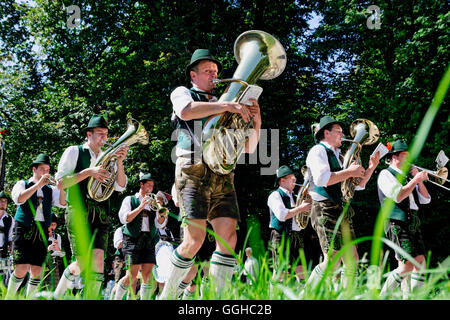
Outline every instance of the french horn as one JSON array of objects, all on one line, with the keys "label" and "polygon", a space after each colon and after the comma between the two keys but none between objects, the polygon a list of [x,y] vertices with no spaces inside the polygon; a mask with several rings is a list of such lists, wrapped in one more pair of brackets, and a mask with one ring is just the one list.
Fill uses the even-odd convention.
[{"label": "french horn", "polygon": [[[247,88],[259,79],[268,80],[278,77],[283,71],[286,65],[286,53],[280,42],[273,36],[265,32],[257,30],[251,30],[243,33],[237,38],[234,44],[234,55],[239,65],[231,79],[218,80],[214,82],[231,82],[218,101],[240,102]],[[229,173],[234,169],[250,135],[250,130],[253,126],[253,121],[245,123],[238,114],[227,112],[207,118],[202,132],[203,138],[203,160],[213,172],[224,175]]]},{"label": "french horn", "polygon": [[[344,141],[350,142],[351,144],[344,157],[343,164],[343,170],[349,167],[351,163],[361,164],[360,153],[363,145],[371,145],[378,141],[380,135],[378,127],[371,121],[366,119],[357,119],[350,125],[350,133],[353,140],[347,139],[341,139]],[[353,197],[356,186],[360,184],[361,178],[351,178],[342,182],[341,189],[344,203],[350,201]]]},{"label": "french horn", "polygon": [[136,143],[145,145],[148,144],[149,140],[148,134],[144,127],[137,121],[131,118],[127,119],[127,130],[116,142],[107,149],[97,161],[95,165],[96,166],[102,165],[103,168],[109,172],[109,176],[103,183],[90,176],[87,188],[88,188],[88,193],[91,199],[101,202],[107,200],[112,194],[114,190],[114,186],[117,176],[117,171],[116,167],[117,159],[116,152],[125,146],[130,146]]}]

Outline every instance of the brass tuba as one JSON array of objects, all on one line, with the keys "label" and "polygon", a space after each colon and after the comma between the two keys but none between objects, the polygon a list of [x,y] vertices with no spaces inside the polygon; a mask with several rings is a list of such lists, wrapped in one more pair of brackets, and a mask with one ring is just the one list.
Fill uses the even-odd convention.
[{"label": "brass tuba", "polygon": [[115,154],[118,150],[126,145],[130,146],[135,143],[143,144],[144,145],[148,144],[149,140],[148,134],[143,126],[137,121],[131,118],[129,118],[127,122],[127,130],[114,144],[109,147],[97,161],[95,166],[103,165],[101,166],[111,174],[108,179],[103,183],[91,177],[90,178],[88,184],[88,194],[92,199],[100,202],[108,199],[114,191],[114,184],[116,180],[117,174],[116,166],[117,158]]},{"label": "brass tuba", "polygon": [[[301,170],[304,180],[297,195],[296,206],[296,207],[300,205],[304,200],[311,202],[311,198],[309,194],[310,179],[310,175],[307,172],[307,167],[303,166]],[[296,221],[298,225],[301,229],[305,229],[307,226],[309,221],[310,211],[304,211],[295,216]]]},{"label": "brass tuba", "polygon": [[[270,34],[257,30],[252,30],[242,33],[236,40],[234,46],[234,55],[239,65],[231,79],[218,80],[215,82],[231,82],[218,100],[222,101],[240,102],[246,89],[260,79],[267,80],[274,79],[282,73],[286,65],[286,53],[280,42]],[[244,150],[253,122],[245,123],[238,114],[227,112],[209,117],[205,123],[203,130],[203,159],[210,169],[217,174],[227,174],[235,168],[237,160]]]},{"label": "brass tuba", "polygon": [[[354,140],[342,139],[344,141],[351,142],[351,145],[348,149],[344,157],[343,166],[343,170],[349,167],[351,163],[355,162],[360,165],[361,164],[360,153],[363,145],[370,145],[376,142],[380,136],[379,130],[375,124],[371,121],[366,119],[358,119],[353,121],[350,127],[350,133],[353,139]],[[351,178],[342,182],[341,187],[344,202],[348,202],[352,199],[356,186],[360,183],[361,179],[359,178]]]}]

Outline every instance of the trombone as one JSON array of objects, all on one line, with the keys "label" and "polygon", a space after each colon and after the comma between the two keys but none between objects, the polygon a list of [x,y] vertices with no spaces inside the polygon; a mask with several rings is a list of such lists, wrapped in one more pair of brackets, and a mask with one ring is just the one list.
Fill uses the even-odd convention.
[{"label": "trombone", "polygon": [[448,178],[447,180],[448,174],[448,169],[445,167],[443,167],[437,171],[433,171],[428,169],[422,168],[413,164],[411,166],[416,168],[419,170],[427,172],[431,176],[435,177],[436,182],[431,180],[428,180],[429,182],[434,184],[447,190],[450,191],[450,189],[442,185],[450,181]]}]

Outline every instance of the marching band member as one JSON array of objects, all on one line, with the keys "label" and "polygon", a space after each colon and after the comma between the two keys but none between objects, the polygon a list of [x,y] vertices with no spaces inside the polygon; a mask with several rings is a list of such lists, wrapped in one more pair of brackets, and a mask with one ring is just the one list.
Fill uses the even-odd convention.
[{"label": "marching band member", "polygon": [[50,180],[50,159],[48,155],[44,154],[39,154],[33,161],[30,166],[34,175],[28,179],[18,181],[14,186],[12,192],[12,199],[17,206],[17,210],[14,217],[16,221],[14,228],[13,239],[13,254],[15,266],[14,272],[10,279],[6,296],[8,298],[15,295],[28,271],[30,272],[30,277],[27,288],[26,297],[30,299],[36,290],[40,282],[42,267],[47,255],[47,233],[52,221],[52,206],[64,208],[66,204],[65,197],[65,192],[53,186],[49,186]]},{"label": "marching band member", "polygon": [[[140,300],[149,300],[152,286],[151,287],[152,271],[156,262],[155,251],[155,246],[160,237],[157,229],[164,227],[167,224],[168,216],[161,216],[152,211],[149,205],[150,200],[149,194],[153,192],[155,182],[150,173],[142,175],[139,180],[140,190],[135,195],[125,197],[119,211],[119,219],[124,226],[123,231],[123,244],[122,248],[126,264],[129,266],[129,273],[120,279],[116,289],[115,300],[122,300],[131,279],[132,283],[137,279],[139,269],[141,271],[142,279],[142,283],[140,289]],[[161,206],[163,203],[163,198],[157,198]]]},{"label": "marching band member", "polygon": [[[104,277],[104,254],[107,244],[109,221],[109,199],[100,202],[90,199],[87,186],[90,177],[102,182],[109,178],[110,173],[100,165],[95,167],[96,162],[103,154],[101,149],[107,140],[108,130],[108,125],[104,117],[100,115],[93,115],[84,131],[87,137],[87,142],[82,145],[68,147],[62,155],[58,167],[58,171],[55,177],[58,182],[58,188],[67,189],[68,209],[65,216],[67,231],[72,252],[76,260],[66,268],[54,293],[56,299],[60,298],[66,291],[69,286],[85,267],[80,262],[83,249],[80,245],[80,235],[76,233],[76,225],[73,221],[81,214],[86,215],[89,239],[83,239],[90,243],[93,239],[93,270],[92,275],[94,284],[92,293],[95,297],[100,293]],[[123,163],[128,151],[128,145],[116,151],[117,176],[114,185],[114,190],[120,192],[124,190],[127,184],[127,177],[124,171]]]},{"label": "marching band member", "polygon": [[[402,186],[400,182],[400,177],[404,174],[401,170],[402,165],[408,156],[408,145],[402,140],[396,140],[392,145],[390,150],[386,157],[390,164],[388,168],[381,171],[377,179],[378,189],[378,194],[381,205],[387,198],[394,200],[394,207],[389,217],[385,230],[386,237],[413,257],[420,265],[425,266],[425,249],[422,236],[419,228],[420,221],[417,215],[420,204],[430,204],[431,198],[425,185],[423,182],[429,179],[426,171],[419,171],[414,166],[410,171],[412,178],[407,178]],[[424,276],[419,268],[409,261],[399,252],[395,250],[395,257],[398,262],[398,267],[390,273],[379,295],[385,295],[392,291],[400,285],[403,279],[411,272],[411,290],[423,286]]]},{"label": "marching band member", "polygon": [[2,262],[2,269],[0,269],[0,276],[2,276],[3,284],[8,285],[10,274],[8,259],[9,259],[12,253],[12,238],[15,221],[6,211],[8,205],[11,201],[3,190],[0,193],[0,258]]},{"label": "marching band member", "polygon": [[[284,234],[285,240],[285,246],[290,241],[290,261],[295,261],[299,256],[299,250],[304,247],[304,243],[303,234],[295,219],[296,216],[302,212],[311,210],[311,204],[304,201],[296,207],[293,195],[293,191],[295,187],[296,178],[294,173],[289,166],[283,165],[276,172],[277,175],[275,185],[279,188],[272,192],[268,198],[267,204],[270,211],[270,227],[271,231],[269,245],[272,254],[273,264],[273,273],[275,274],[279,265],[279,248]],[[300,279],[304,279],[302,265],[297,265],[295,272],[296,276]]]},{"label": "marching band member", "polygon": [[[340,147],[342,143],[343,133],[343,123],[339,122],[328,116],[324,116],[320,120],[319,126],[314,135],[315,139],[318,143],[309,151],[306,162],[311,177],[309,193],[312,199],[311,220],[312,225],[318,236],[323,254],[324,260],[315,267],[306,285],[315,285],[322,277],[329,262],[328,251],[332,249],[331,260],[343,244],[343,237],[347,231],[354,240],[354,232],[351,217],[355,214],[350,206],[341,223],[335,239],[333,248],[329,247],[337,221],[344,208],[342,200],[341,183],[350,178],[362,178],[356,190],[363,189],[370,178],[379,162],[379,153],[370,158],[368,170],[352,162],[347,169],[342,169],[342,163],[340,157]],[[356,246],[352,246],[351,250],[355,261],[359,260]],[[353,276],[353,272],[347,269],[344,273],[349,276]],[[336,264],[333,269],[337,268]]]},{"label": "marching band member", "polygon": [[[193,87],[189,89],[182,86],[175,89],[171,94],[174,113],[173,120],[178,122],[179,131],[176,153],[177,157],[175,173],[175,179],[177,191],[180,196],[180,207],[182,218],[185,223],[183,242],[173,252],[171,259],[171,269],[169,273],[169,278],[160,297],[162,299],[174,299],[179,285],[193,265],[197,253],[202,246],[206,235],[206,221],[210,222],[215,233],[222,239],[234,250],[237,241],[236,226],[237,222],[240,218],[236,194],[234,187],[234,172],[224,175],[219,175],[210,170],[208,166],[202,162],[199,129],[209,116],[227,112],[240,114],[245,122],[249,122],[252,115],[255,129],[246,144],[245,152],[253,152],[258,144],[261,119],[259,106],[256,100],[252,100],[252,106],[242,105],[236,102],[219,102],[211,93],[215,86],[214,80],[222,68],[221,63],[211,55],[208,49],[197,49],[192,55],[190,63],[186,69],[186,76],[191,79]],[[210,278],[214,279],[218,295],[227,281],[231,280],[236,260],[226,246],[216,239],[216,249],[211,257]]]}]

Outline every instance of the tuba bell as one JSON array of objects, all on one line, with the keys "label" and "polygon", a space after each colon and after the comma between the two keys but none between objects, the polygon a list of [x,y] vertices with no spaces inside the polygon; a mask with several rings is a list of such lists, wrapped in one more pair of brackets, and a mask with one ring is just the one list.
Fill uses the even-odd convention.
[{"label": "tuba bell", "polygon": [[143,144],[144,145],[148,144],[149,140],[148,134],[143,126],[137,121],[131,118],[129,118],[127,122],[127,130],[114,144],[109,147],[97,161],[95,166],[103,165],[101,166],[110,173],[110,175],[105,182],[101,182],[91,177],[90,177],[87,188],[90,198],[99,202],[107,200],[110,197],[114,190],[114,185],[117,175],[117,171],[116,167],[117,157],[115,154],[119,149],[125,146],[130,146],[135,143]]},{"label": "tuba bell", "polygon": [[[355,162],[360,165],[361,164],[360,153],[363,145],[370,145],[376,142],[380,136],[379,130],[375,124],[371,121],[366,119],[358,119],[353,121],[350,127],[350,133],[353,139],[354,140],[342,139],[344,141],[351,142],[351,146],[348,149],[344,157],[343,166],[343,170],[349,167],[351,163]],[[341,187],[344,202],[348,202],[352,199],[356,187],[360,182],[362,178],[351,178],[342,182]]]},{"label": "tuba bell", "polygon": [[[234,55],[239,65],[231,79],[218,80],[214,82],[231,82],[218,100],[222,101],[241,102],[247,89],[259,79],[267,80],[274,79],[282,73],[286,65],[286,53],[280,42],[270,34],[257,30],[252,30],[242,33],[236,40],[234,46]],[[230,173],[235,167],[238,159],[243,151],[253,124],[252,119],[246,124],[238,114],[226,112],[208,118],[202,131],[203,139],[203,160],[213,172],[224,175]]]},{"label": "tuba bell", "polygon": [[[309,194],[310,178],[310,176],[307,171],[308,170],[306,166],[303,166],[301,170],[304,180],[297,195],[296,206],[296,207],[300,205],[304,200],[311,202],[312,200]],[[309,221],[310,211],[304,211],[295,216],[296,221],[300,229],[305,229],[307,226]]]}]

